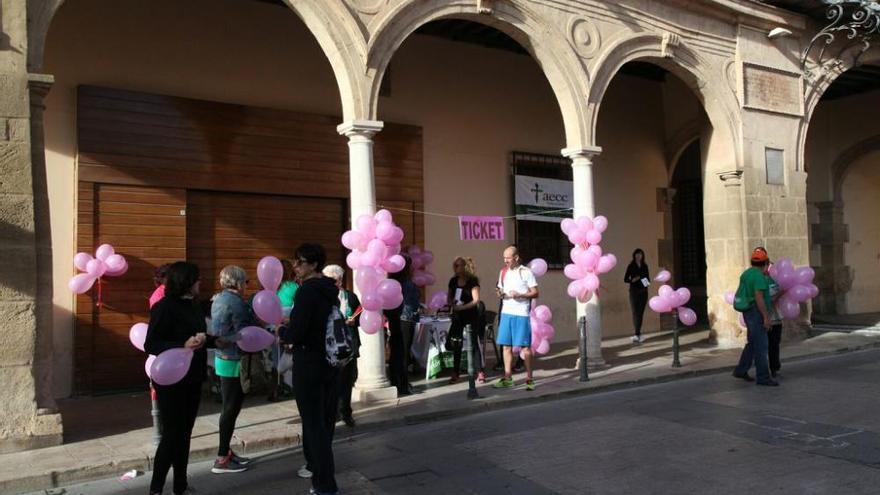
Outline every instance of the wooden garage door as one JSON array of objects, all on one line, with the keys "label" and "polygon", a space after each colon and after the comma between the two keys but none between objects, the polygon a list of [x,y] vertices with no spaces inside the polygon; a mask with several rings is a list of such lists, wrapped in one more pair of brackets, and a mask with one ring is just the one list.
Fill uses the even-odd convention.
[{"label": "wooden garage door", "polygon": [[143,369],[145,355],[130,344],[128,337],[130,327],[138,321],[147,322],[149,318],[148,298],[153,289],[152,281],[154,266],[186,258],[186,194],[185,190],[86,183],[79,183],[79,214],[78,250],[91,253],[101,244],[109,243],[128,260],[129,270],[123,277],[105,277],[102,289],[102,303],[99,308],[97,287],[77,298],[76,372],[77,390],[94,392],[144,388],[147,382]]},{"label": "wooden garage door", "polygon": [[344,252],[339,240],[345,226],[345,201],[338,199],[191,191],[188,196],[187,219],[187,252],[189,260],[200,265],[203,291],[215,291],[219,288],[217,277],[223,267],[230,264],[239,265],[247,271],[249,277],[248,294],[260,290],[256,275],[257,262],[263,257],[270,255],[283,259],[292,259],[297,246],[305,242],[319,243],[327,249],[328,263],[344,263]]}]

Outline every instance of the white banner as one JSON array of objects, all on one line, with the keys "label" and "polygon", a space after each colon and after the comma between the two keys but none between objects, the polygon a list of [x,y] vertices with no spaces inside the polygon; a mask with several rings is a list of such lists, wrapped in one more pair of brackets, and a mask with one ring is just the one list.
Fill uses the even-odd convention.
[{"label": "white banner", "polygon": [[572,181],[515,175],[515,214],[520,215],[519,220],[539,221],[560,223],[563,218],[572,218],[573,198],[573,185]]}]

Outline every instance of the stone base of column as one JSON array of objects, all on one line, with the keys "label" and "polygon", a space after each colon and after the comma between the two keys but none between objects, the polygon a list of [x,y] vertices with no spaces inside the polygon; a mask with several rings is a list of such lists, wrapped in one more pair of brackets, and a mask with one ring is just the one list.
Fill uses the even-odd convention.
[{"label": "stone base of column", "polygon": [[352,392],[352,400],[364,404],[368,404],[398,399],[398,395],[397,388],[393,386],[382,387],[378,388],[359,388],[356,385]]},{"label": "stone base of column", "polygon": [[61,415],[57,413],[41,414],[38,414],[31,419],[30,424],[18,431],[14,432],[9,436],[0,438],[0,454],[4,454],[61,445],[63,441],[63,431]]}]

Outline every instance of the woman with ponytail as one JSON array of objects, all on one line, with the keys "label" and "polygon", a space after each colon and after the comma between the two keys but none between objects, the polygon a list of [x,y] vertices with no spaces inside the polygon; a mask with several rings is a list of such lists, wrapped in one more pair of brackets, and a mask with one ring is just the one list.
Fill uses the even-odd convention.
[{"label": "woman with ponytail", "polygon": [[[478,305],[480,301],[480,286],[473,259],[460,256],[454,259],[453,266],[454,276],[449,280],[447,301],[452,317],[452,324],[447,339],[447,348],[453,351],[454,366],[450,384],[458,382],[460,373],[463,342],[463,331],[466,325],[471,325],[472,332],[471,336],[472,342],[476,343],[476,339],[478,320]],[[481,383],[485,383],[485,375],[481,368],[477,380]]]}]

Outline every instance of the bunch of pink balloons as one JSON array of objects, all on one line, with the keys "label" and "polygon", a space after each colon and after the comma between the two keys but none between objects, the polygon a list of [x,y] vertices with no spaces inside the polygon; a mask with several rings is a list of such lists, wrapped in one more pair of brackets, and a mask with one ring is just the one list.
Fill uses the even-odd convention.
[{"label": "bunch of pink balloons", "polygon": [[442,308],[447,305],[447,293],[443,291],[435,291],[428,300],[428,304],[427,305],[430,310],[436,311]]},{"label": "bunch of pink balloons", "polygon": [[[133,346],[141,351],[145,351],[144,346],[146,336],[148,328],[148,324],[140,322],[132,326],[129,333],[129,339]],[[156,358],[154,355],[149,355],[145,364],[145,371],[147,376],[151,378],[151,367]]]},{"label": "bunch of pink balloons", "polygon": [[562,231],[567,235],[570,242],[575,245],[570,254],[573,263],[565,266],[564,274],[573,281],[569,284],[567,294],[583,303],[588,302],[600,286],[599,275],[606,273],[613,269],[617,263],[617,257],[612,254],[603,254],[600,244],[602,240],[602,235],[609,225],[606,217],[600,216],[593,218],[584,215],[576,220],[570,219],[563,220],[561,224]]},{"label": "bunch of pink balloons", "polygon": [[254,295],[252,304],[255,313],[260,319],[270,325],[279,325],[283,320],[284,316],[282,311],[281,302],[277,295],[277,291],[280,286],[283,276],[283,266],[278,258],[271,256],[265,256],[258,262],[257,271],[258,278],[263,289]]},{"label": "bunch of pink balloons", "polygon": [[434,254],[429,250],[422,250],[417,246],[413,245],[408,248],[407,253],[412,261],[412,281],[418,287],[422,288],[431,285],[435,284],[435,277],[428,267],[434,260]]},{"label": "bunch of pink balloons", "polygon": [[72,277],[68,284],[69,289],[76,294],[82,294],[90,290],[95,282],[105,276],[120,276],[127,272],[128,264],[124,257],[115,253],[115,249],[109,244],[103,244],[97,248],[94,258],[86,252],[77,253],[74,258],[74,265],[79,271],[83,272]]},{"label": "bunch of pink balloons", "polygon": [[[146,360],[144,368],[147,376],[160,385],[169,385],[179,382],[189,371],[193,354],[192,349],[182,348],[168,350],[157,355],[149,355]],[[133,346],[144,352],[144,345],[148,327],[147,323],[135,323],[130,330],[129,337]]]},{"label": "bunch of pink balloons", "polygon": [[664,285],[660,287],[657,296],[652,297],[649,301],[649,305],[654,312],[661,313],[676,312],[680,321],[687,326],[693,326],[697,320],[697,315],[693,310],[683,306],[690,300],[691,294],[689,289],[685,288],[674,289],[668,285]]},{"label": "bunch of pink balloons", "polygon": [[547,305],[539,305],[530,311],[531,337],[531,348],[533,352],[539,355],[545,355],[549,353],[551,341],[555,335],[555,330],[551,323],[553,314]]},{"label": "bunch of pink balloons", "polygon": [[795,267],[790,258],[782,258],[770,267],[769,274],[778,284],[782,293],[776,303],[779,314],[786,319],[797,319],[800,314],[800,303],[808,301],[818,296],[820,290],[813,282],[816,273],[810,266]]},{"label": "bunch of pink balloons", "polygon": [[394,224],[392,214],[387,210],[378,210],[374,216],[362,215],[355,221],[355,228],[344,233],[342,237],[342,244],[352,252],[346,258],[347,265],[355,271],[355,284],[360,293],[360,299],[363,310],[360,317],[360,327],[366,334],[374,334],[385,325],[382,311],[396,308],[403,303],[402,287],[398,281],[387,278],[387,274],[401,271],[405,265],[405,260],[400,254],[402,241],[404,236],[403,230]]}]

